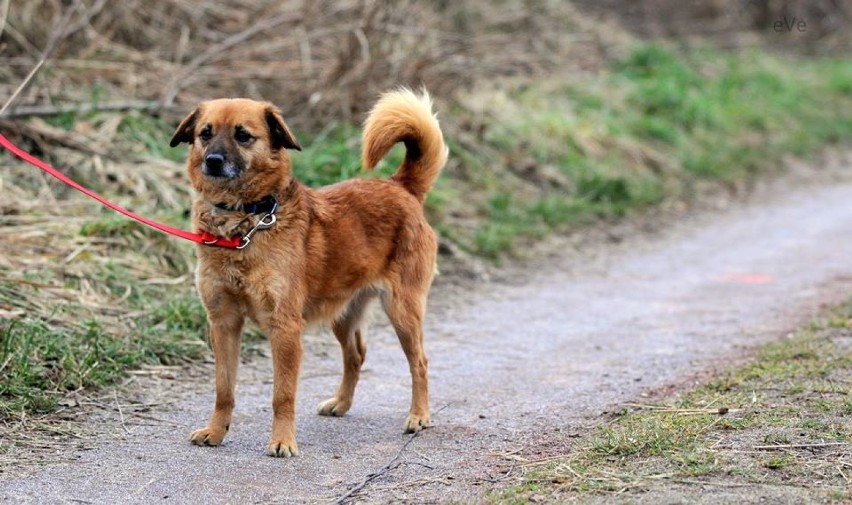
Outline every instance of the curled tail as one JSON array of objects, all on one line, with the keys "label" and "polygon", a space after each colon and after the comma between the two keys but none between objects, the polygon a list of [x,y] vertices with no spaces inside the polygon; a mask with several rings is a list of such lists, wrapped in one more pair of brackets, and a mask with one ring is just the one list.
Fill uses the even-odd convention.
[{"label": "curled tail", "polygon": [[448,154],[438,122],[432,111],[431,99],[425,89],[419,97],[406,87],[382,95],[369,114],[364,124],[362,161],[365,168],[373,169],[395,144],[400,141],[405,144],[406,152],[404,161],[392,178],[423,203],[426,196],[447,160]]}]

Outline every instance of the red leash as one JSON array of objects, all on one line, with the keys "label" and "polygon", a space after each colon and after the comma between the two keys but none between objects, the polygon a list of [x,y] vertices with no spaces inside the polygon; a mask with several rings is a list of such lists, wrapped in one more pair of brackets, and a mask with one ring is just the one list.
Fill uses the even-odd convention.
[{"label": "red leash", "polygon": [[26,162],[46,172],[67,185],[81,192],[108,207],[130,218],[163,232],[195,242],[206,245],[234,249],[242,249],[250,241],[238,236],[228,239],[205,232],[201,233],[194,233],[166,225],[138,215],[110,201],[96,193],[80,185],[47,163],[22,150],[12,143],[0,133],[0,144],[12,153]]}]

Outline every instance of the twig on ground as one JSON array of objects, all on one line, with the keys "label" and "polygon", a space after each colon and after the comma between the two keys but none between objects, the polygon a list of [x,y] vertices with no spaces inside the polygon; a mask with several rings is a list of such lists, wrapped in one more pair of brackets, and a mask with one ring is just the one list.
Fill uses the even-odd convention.
[{"label": "twig on ground", "polygon": [[452,484],[447,475],[433,478],[426,478],[394,484],[373,487],[372,489],[376,491],[385,491],[394,490],[426,485],[434,483],[439,483],[448,486]]},{"label": "twig on ground", "polygon": [[671,479],[671,482],[692,485],[707,485],[721,487],[728,487],[732,488],[745,487],[751,487],[757,484],[743,483],[734,483],[714,481],[707,481],[688,479]]},{"label": "twig on ground", "polygon": [[625,403],[624,406],[627,407],[637,408],[650,410],[654,412],[665,413],[672,413],[682,415],[688,415],[711,414],[723,415],[731,413],[737,413],[743,409],[730,409],[726,407],[712,408],[687,408],[681,409],[665,406],[631,403]]},{"label": "twig on ground", "polygon": [[760,450],[780,450],[794,448],[817,448],[849,445],[849,442],[828,442],[824,443],[795,444],[762,445],[758,446],[753,446],[753,449]]},{"label": "twig on ground", "polygon": [[[132,417],[153,421],[157,422],[161,424],[168,424],[174,426],[183,426],[183,424],[149,415],[144,414],[137,412],[131,412],[127,414]],[[116,410],[116,408],[104,403],[94,400],[90,400],[85,402],[99,407],[105,410]],[[118,410],[121,415],[121,409],[119,405]]]},{"label": "twig on ground", "polygon": [[566,469],[578,479],[582,479],[583,477],[574,470],[571,466],[566,463],[564,466]]},{"label": "twig on ground", "polygon": [[534,466],[546,463],[553,461],[557,461],[565,458],[568,456],[564,455],[558,455],[532,460],[527,460],[520,465],[522,467]]},{"label": "twig on ground", "polygon": [[430,470],[434,470],[436,468],[435,467],[428,464],[417,461],[404,461],[399,464],[414,465],[421,466]]},{"label": "twig on ground", "polygon": [[526,449],[526,446],[504,452],[489,451],[491,455],[508,459],[519,459],[525,461],[529,461],[525,458],[515,456],[519,453]]},{"label": "twig on ground", "polygon": [[123,429],[125,433],[129,434],[130,430],[127,428],[124,415],[117,394],[116,390],[113,390],[113,395],[116,407],[118,411],[120,418],[120,422]]},{"label": "twig on ground", "polygon": [[441,412],[450,406],[450,403],[445,403],[444,405],[437,409],[432,412],[433,417],[434,416]]},{"label": "twig on ground", "polygon": [[400,465],[399,459],[406,449],[411,443],[422,431],[418,431],[411,435],[398,451],[394,457],[385,465],[377,471],[369,474],[359,483],[343,495],[337,498],[333,503],[335,505],[341,505],[358,493],[372,481],[382,476],[396,468]]}]

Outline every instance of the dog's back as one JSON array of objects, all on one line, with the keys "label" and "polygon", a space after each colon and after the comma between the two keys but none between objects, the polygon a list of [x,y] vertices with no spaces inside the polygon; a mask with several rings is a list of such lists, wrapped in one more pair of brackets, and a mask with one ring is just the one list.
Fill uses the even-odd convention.
[{"label": "dog's back", "polygon": [[305,316],[308,321],[335,319],[354,293],[363,288],[382,290],[388,282],[401,282],[411,276],[431,278],[435,268],[437,240],[424,215],[422,202],[447,159],[447,151],[439,125],[431,111],[431,102],[426,92],[419,97],[407,89],[384,94],[369,115],[364,127],[363,159],[365,168],[372,169],[398,141],[406,145],[406,157],[396,173],[389,180],[355,179],[318,189],[312,195],[313,222],[309,232],[308,302]]}]

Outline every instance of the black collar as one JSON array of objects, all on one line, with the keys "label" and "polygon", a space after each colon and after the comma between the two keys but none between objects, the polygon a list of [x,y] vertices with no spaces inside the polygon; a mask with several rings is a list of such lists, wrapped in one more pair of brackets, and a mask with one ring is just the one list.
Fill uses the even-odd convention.
[{"label": "black collar", "polygon": [[274,213],[278,206],[278,200],[272,195],[268,195],[259,201],[232,206],[222,203],[217,203],[213,205],[220,209],[233,212],[244,212],[250,214],[267,214]]}]

